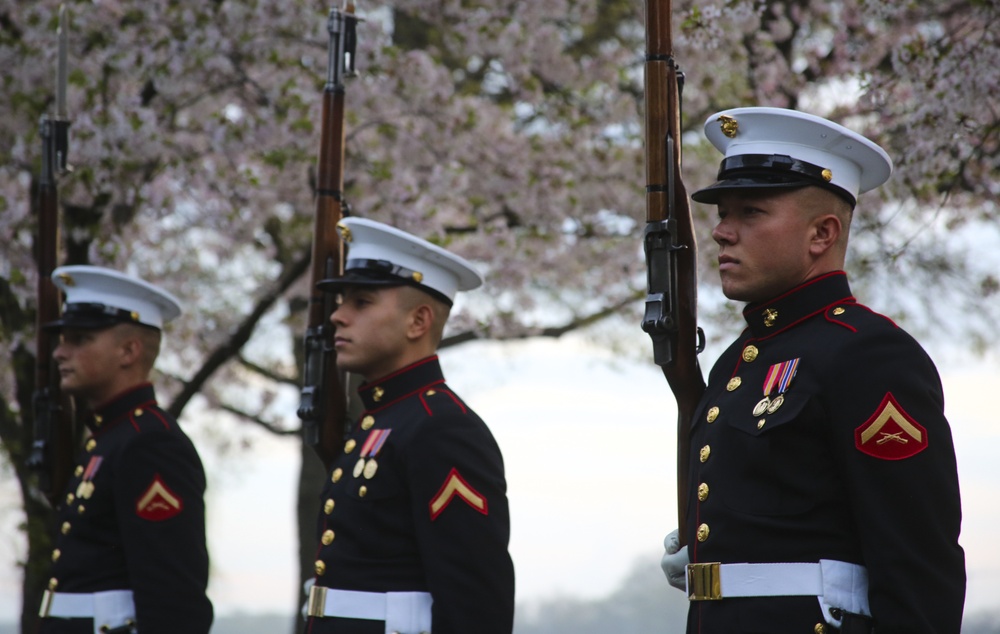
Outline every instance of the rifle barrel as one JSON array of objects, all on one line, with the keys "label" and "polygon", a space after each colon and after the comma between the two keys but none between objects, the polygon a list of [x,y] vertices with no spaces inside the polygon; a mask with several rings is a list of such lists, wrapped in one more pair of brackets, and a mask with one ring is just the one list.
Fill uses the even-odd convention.
[{"label": "rifle barrel", "polygon": [[696,320],[697,298],[697,245],[690,204],[681,176],[681,119],[680,92],[683,80],[673,59],[670,0],[646,0],[645,117],[646,173],[646,227],[643,240],[646,254],[648,294],[642,328],[652,337],[655,363],[660,366],[677,401],[677,498],[680,541],[685,544],[689,491],[690,427],[705,386],[697,358],[703,346],[703,336]]}]

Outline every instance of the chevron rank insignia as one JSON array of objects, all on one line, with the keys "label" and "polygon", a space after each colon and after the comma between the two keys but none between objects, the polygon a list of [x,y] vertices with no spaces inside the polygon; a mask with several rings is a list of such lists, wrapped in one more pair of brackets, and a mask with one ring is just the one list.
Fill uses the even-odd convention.
[{"label": "chevron rank insignia", "polygon": [[136,513],[140,518],[151,521],[162,521],[178,515],[183,510],[183,501],[165,485],[157,473],[148,487],[138,498],[136,504]]},{"label": "chevron rank insignia", "polygon": [[486,498],[465,481],[459,473],[456,468],[452,468],[441,487],[429,504],[430,517],[433,522],[455,498],[461,499],[471,507],[484,515],[488,515],[488,506]]},{"label": "chevron rank insignia", "polygon": [[887,460],[900,460],[911,457],[927,448],[928,440],[926,429],[906,413],[891,393],[887,393],[874,414],[864,423],[855,430],[856,448],[862,452],[876,458]]}]

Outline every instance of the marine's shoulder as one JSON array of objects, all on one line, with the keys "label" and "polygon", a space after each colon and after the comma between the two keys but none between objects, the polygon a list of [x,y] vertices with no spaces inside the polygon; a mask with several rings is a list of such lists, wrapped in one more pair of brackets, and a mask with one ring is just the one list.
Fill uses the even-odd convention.
[{"label": "marine's shoulder", "polygon": [[851,332],[869,332],[873,331],[906,333],[891,318],[863,304],[853,301],[845,301],[828,306],[820,316],[821,322],[835,327],[839,327]]},{"label": "marine's shoulder", "polygon": [[409,427],[415,434],[434,433],[443,428],[454,429],[479,429],[486,430],[485,424],[475,411],[455,392],[446,384],[442,383],[423,390],[413,395],[407,404],[409,411],[404,426]]}]

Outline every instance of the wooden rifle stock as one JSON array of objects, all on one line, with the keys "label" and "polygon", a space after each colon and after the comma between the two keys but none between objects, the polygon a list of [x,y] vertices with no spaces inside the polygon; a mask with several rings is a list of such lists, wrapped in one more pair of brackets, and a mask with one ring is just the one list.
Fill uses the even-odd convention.
[{"label": "wooden rifle stock", "polygon": [[319,290],[316,285],[322,280],[343,275],[344,255],[336,225],[349,209],[343,198],[345,151],[345,93],[344,78],[354,74],[357,18],[352,3],[346,2],[343,10],[335,8],[330,11],[328,21],[329,43],[328,76],[323,95],[320,143],[316,183],[316,207],[312,253],[308,323],[305,339],[305,360],[300,405],[297,413],[302,421],[303,441],[313,448],[328,466],[341,450],[347,423],[347,378],[336,370],[333,341],[334,329],[329,319],[335,307],[333,295]]},{"label": "wooden rifle stock", "polygon": [[56,113],[54,117],[43,115],[40,122],[40,134],[42,146],[42,162],[34,204],[38,222],[38,232],[36,245],[37,287],[35,380],[33,398],[33,441],[26,465],[37,474],[37,487],[53,504],[61,495],[69,479],[74,455],[75,434],[72,402],[60,389],[60,377],[52,357],[58,332],[44,330],[43,326],[60,316],[61,294],[50,277],[57,266],[59,247],[59,210],[58,177],[69,170],[67,162],[69,121],[65,111],[66,63],[66,43],[67,33],[65,7],[60,7],[59,58],[56,86]]},{"label": "wooden rifle stock", "polygon": [[646,228],[644,234],[644,247],[646,255],[648,292],[642,327],[652,338],[655,363],[659,364],[677,401],[677,492],[679,537],[682,545],[686,543],[686,524],[689,490],[690,429],[696,409],[706,386],[696,356],[704,348],[704,336],[697,324],[697,247],[689,199],[681,179],[681,151],[680,96],[684,76],[678,70],[672,54],[671,0],[646,0],[645,120],[646,178]]}]

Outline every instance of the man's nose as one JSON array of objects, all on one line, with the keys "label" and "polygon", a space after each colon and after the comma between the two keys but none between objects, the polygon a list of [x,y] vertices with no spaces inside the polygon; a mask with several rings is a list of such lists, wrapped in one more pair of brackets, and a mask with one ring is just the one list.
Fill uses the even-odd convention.
[{"label": "man's nose", "polygon": [[340,304],[334,309],[329,318],[329,321],[335,326],[339,326],[343,324],[344,318],[343,304]]},{"label": "man's nose", "polygon": [[735,233],[731,225],[724,220],[719,220],[719,221],[712,230],[712,237],[715,242],[719,244],[732,244],[735,240]]}]

